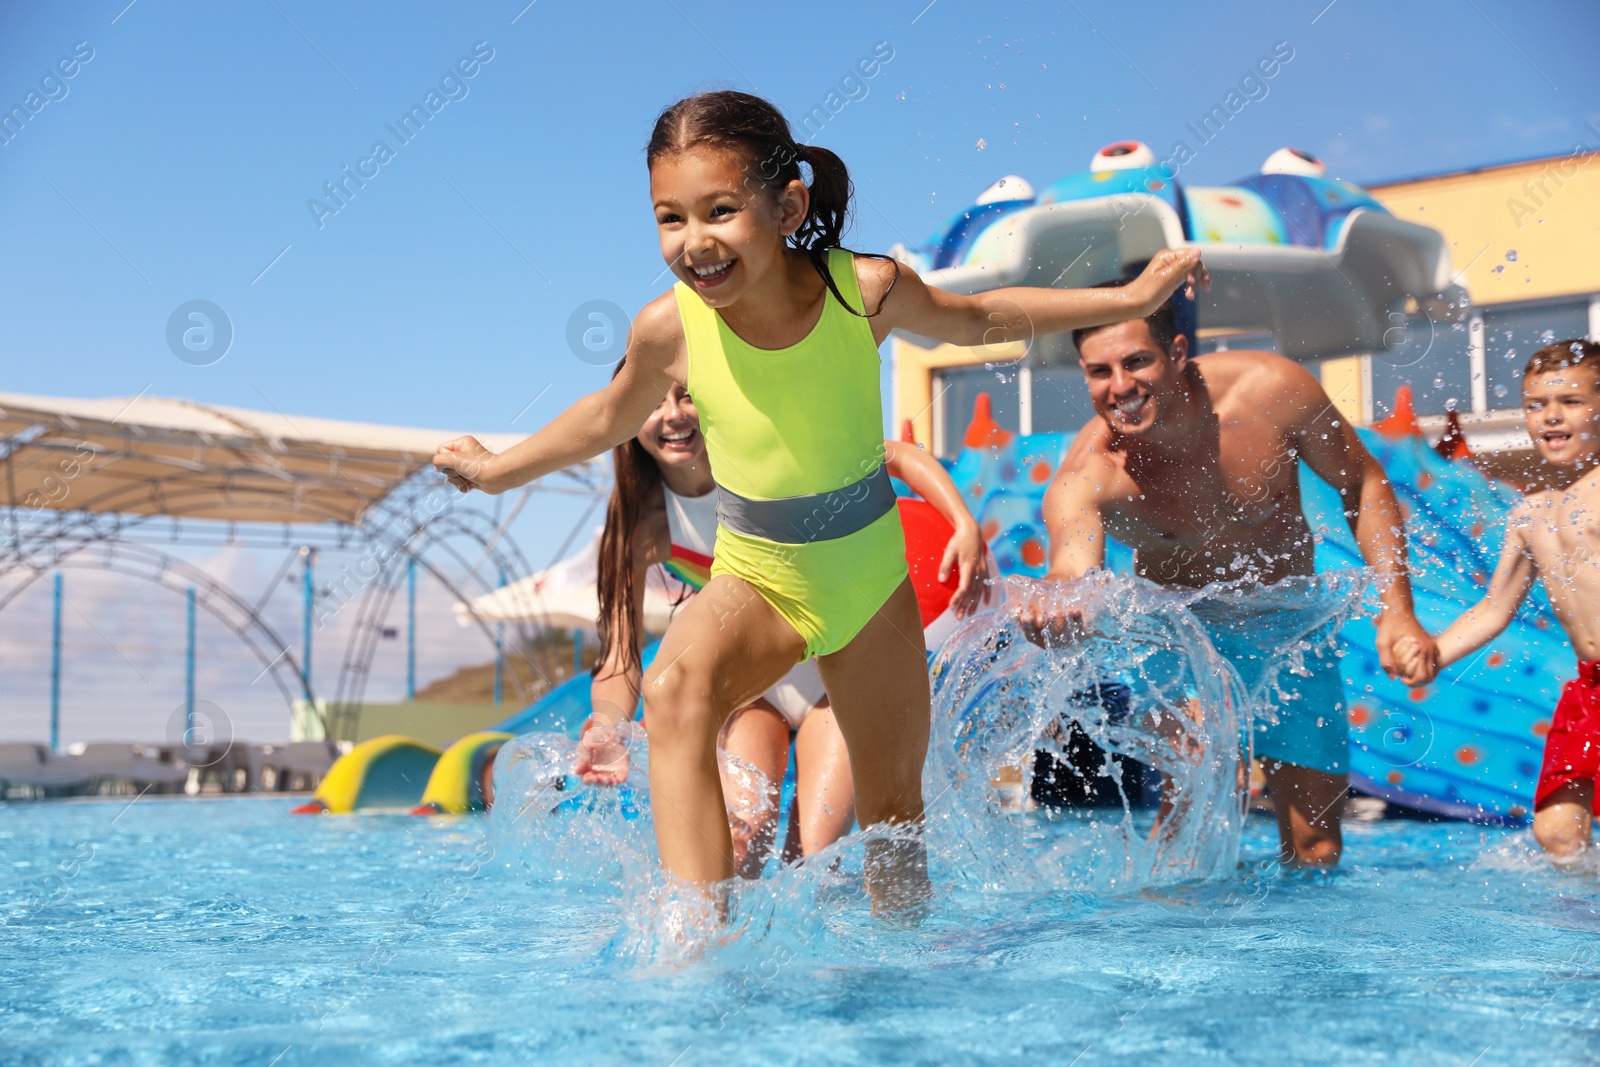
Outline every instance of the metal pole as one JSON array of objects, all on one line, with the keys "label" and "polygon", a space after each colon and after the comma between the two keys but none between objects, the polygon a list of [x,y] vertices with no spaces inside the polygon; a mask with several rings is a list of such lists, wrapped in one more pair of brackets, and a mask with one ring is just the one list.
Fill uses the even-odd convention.
[{"label": "metal pole", "polygon": [[300,550],[303,563],[303,644],[302,675],[303,685],[309,701],[311,692],[312,664],[312,628],[314,609],[314,575],[315,549],[304,545]]},{"label": "metal pole", "polygon": [[50,726],[50,748],[53,753],[59,751],[60,694],[61,659],[61,628],[63,595],[62,588],[63,582],[62,575],[59,571],[54,575],[53,586],[53,603]]},{"label": "metal pole", "polygon": [[414,702],[416,697],[415,661],[416,649],[416,561],[412,557],[408,562],[408,616],[407,639],[407,702]]},{"label": "metal pole", "polygon": [[193,744],[195,700],[196,630],[196,596],[194,587],[188,587],[186,595],[186,617],[187,630],[186,653],[186,673],[185,728],[183,736],[183,745],[188,746]]},{"label": "metal pole", "polygon": [[[499,621],[496,625],[496,651],[494,681],[494,704],[501,705],[503,697],[504,651],[504,623]],[[499,588],[503,589],[506,583],[503,568],[499,573]]]}]

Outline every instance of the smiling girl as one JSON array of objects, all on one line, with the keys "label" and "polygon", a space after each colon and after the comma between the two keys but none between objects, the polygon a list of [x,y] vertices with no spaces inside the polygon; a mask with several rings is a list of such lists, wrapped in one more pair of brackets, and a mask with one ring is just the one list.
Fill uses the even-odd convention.
[{"label": "smiling girl", "polygon": [[630,333],[624,365],[606,388],[581,399],[536,434],[498,455],[468,436],[442,444],[432,462],[460,489],[499,493],[598,454],[634,436],[676,382],[694,395],[717,488],[719,525],[711,580],[673,622],[644,681],[653,816],[661,862],[678,879],[708,887],[732,877],[734,860],[714,745],[723,722],[803,660],[815,656],[849,752],[860,826],[902,828],[867,840],[865,874],[875,913],[913,915],[927,896],[921,776],[929,733],[929,684],[918,607],[908,576],[900,521],[884,463],[878,346],[897,328],[960,346],[986,345],[1149,315],[1179,284],[1206,282],[1197,251],[1163,250],[1134,283],[1115,290],[1004,289],[968,296],[929,289],[911,269],[884,257],[858,256],[840,246],[852,192],[845,164],[827,149],[797,144],[783,115],[761,98],[725,90],[688,97],[662,112],[647,147],[651,194],[662,253],[679,284],[641,310]]}]

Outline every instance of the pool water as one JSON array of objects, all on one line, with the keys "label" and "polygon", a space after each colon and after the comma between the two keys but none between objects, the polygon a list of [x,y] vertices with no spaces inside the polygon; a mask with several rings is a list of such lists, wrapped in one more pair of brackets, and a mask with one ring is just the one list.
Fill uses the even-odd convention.
[{"label": "pool water", "polygon": [[[629,950],[618,888],[602,878],[498,853],[485,818],[288,817],[294,798],[147,799],[0,805],[0,972],[0,1064],[322,1063],[687,1064],[772,1063],[1200,1063],[1590,1064],[1600,1061],[1600,885],[1595,870],[1558,871],[1534,852],[1527,831],[1396,820],[1349,825],[1345,866],[1334,874],[1285,874],[1270,865],[1276,828],[1260,815],[1246,819],[1238,873],[1213,881],[1126,892],[1002,892],[933,874],[941,888],[926,923],[914,930],[891,929],[870,920],[852,856],[818,883],[806,906],[778,904],[732,942],[675,964]],[[1084,819],[1025,818],[1030,848],[1085,834]]]}]

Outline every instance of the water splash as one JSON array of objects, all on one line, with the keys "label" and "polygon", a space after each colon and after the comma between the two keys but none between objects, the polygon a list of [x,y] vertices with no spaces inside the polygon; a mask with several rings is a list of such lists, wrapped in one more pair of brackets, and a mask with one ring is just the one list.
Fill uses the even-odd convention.
[{"label": "water splash", "polygon": [[[1004,890],[1113,890],[1229,875],[1236,869],[1243,816],[1243,778],[1253,720],[1273,720],[1281,672],[1306,673],[1304,657],[1321,643],[1332,646],[1339,624],[1360,608],[1367,576],[1356,570],[1270,585],[1244,582],[1192,590],[1161,589],[1146,581],[1098,571],[1073,584],[1008,578],[1008,601],[1041,600],[1053,613],[1081,615],[1081,637],[1049,650],[1028,642],[1014,618],[1004,614],[975,618],[950,637],[934,665],[934,714],[928,790],[943,789],[929,809],[932,851],[959,878]],[[1028,822],[1008,815],[996,779],[1021,776],[1025,796],[1036,750],[1065,758],[1073,725],[1101,748],[1158,770],[1162,776],[1163,810],[1156,819],[1137,811],[1117,761],[1107,758],[1103,772],[1116,783],[1122,809],[1083,818],[1079,833],[1063,835],[1042,851],[1028,840]],[[1258,661],[1246,678],[1211,639],[1219,631],[1248,642]]]},{"label": "water splash", "polygon": [[[1032,595],[1082,615],[1082,638],[1045,650],[1026,641],[1014,617],[1004,611],[975,616],[950,635],[935,663],[932,733],[926,776],[928,861],[935,893],[926,922],[956,928],[975,900],[1007,895],[1119,893],[1236,873],[1243,820],[1242,798],[1251,722],[1272,715],[1281,672],[1304,673],[1306,654],[1334,642],[1339,624],[1360,606],[1366,573],[1344,571],[1265,587],[1246,581],[1197,591],[1163,589],[1143,580],[1099,572],[1070,585],[1008,579],[1008,600]],[[498,845],[532,881],[570,884],[577,907],[614,909],[617,925],[606,954],[639,965],[671,966],[707,953],[755,951],[801,960],[815,938],[855,940],[881,936],[868,916],[862,875],[868,850],[908,831],[879,828],[851,835],[795,867],[769,862],[761,880],[732,879],[711,893],[676,882],[658,863],[648,797],[648,750],[640,729],[632,727],[629,780],[619,787],[588,787],[570,775],[574,743],[558,732],[523,735],[506,745],[497,761],[492,825]],[[1164,778],[1161,815],[1141,809],[1109,755],[1105,767],[1122,799],[1121,809],[1071,813],[1052,823],[1010,813],[993,783],[1008,768],[1018,768],[1025,790],[1036,750],[1065,756],[1072,725],[1107,752],[1156,768]],[[1244,677],[1211,639],[1218,630],[1247,635],[1267,666]],[[756,768],[734,763],[723,752],[725,781],[736,778],[752,796],[771,790]]]}]

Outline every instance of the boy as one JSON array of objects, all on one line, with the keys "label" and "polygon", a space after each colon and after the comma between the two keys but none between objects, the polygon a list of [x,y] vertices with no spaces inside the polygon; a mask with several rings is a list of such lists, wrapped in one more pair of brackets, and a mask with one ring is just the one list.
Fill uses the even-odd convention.
[{"label": "boy", "polygon": [[[1596,804],[1596,776],[1600,769],[1600,472],[1600,344],[1570,339],[1535,351],[1525,367],[1522,389],[1526,427],[1542,457],[1550,464],[1571,468],[1575,479],[1568,486],[1532,492],[1509,515],[1503,552],[1484,598],[1438,637],[1440,667],[1465,658],[1500,634],[1508,626],[1536,577],[1543,577],[1552,608],[1579,658],[1578,677],[1566,684],[1551,723],[1535,800],[1534,834],[1542,848],[1557,858],[1572,858],[1588,847]],[[1426,683],[1434,674],[1409,642],[1398,650],[1410,685]]]}]

